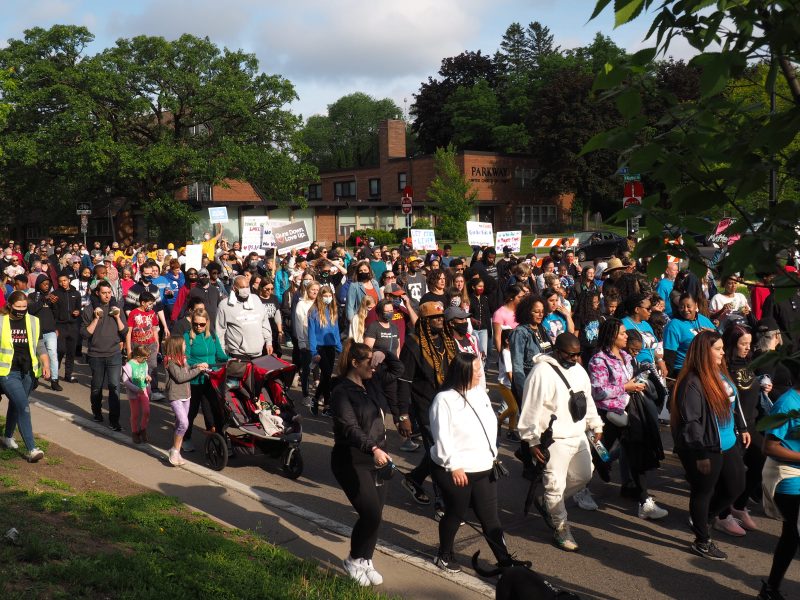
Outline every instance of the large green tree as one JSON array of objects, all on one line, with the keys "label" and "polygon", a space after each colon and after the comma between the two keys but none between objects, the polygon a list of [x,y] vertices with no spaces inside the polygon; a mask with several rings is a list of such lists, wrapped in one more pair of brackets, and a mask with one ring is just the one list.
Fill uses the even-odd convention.
[{"label": "large green tree", "polygon": [[477,193],[464,176],[458,164],[455,147],[451,144],[447,148],[437,148],[434,158],[435,176],[427,190],[427,198],[431,202],[430,211],[437,216],[437,231],[441,239],[460,240],[466,239],[466,221],[471,220],[474,215]]},{"label": "large green tree", "polygon": [[309,161],[322,171],[375,166],[379,163],[378,148],[378,127],[381,121],[402,118],[402,112],[392,99],[387,98],[378,100],[364,93],[357,92],[342,97],[328,106],[328,114],[311,116],[303,128],[302,139],[309,149]]},{"label": "large green tree", "polygon": [[255,55],[219,48],[208,39],[185,35],[173,41],[146,36],[118,40],[114,46],[90,57],[84,51],[94,37],[85,27],[56,26],[48,30],[37,28],[25,32],[24,40],[13,40],[0,53],[0,67],[13,69],[14,89],[7,96],[13,107],[1,143],[6,152],[14,156],[2,173],[3,194],[17,203],[17,211],[47,203],[49,217],[72,213],[75,201],[112,196],[124,198],[144,212],[152,228],[171,238],[185,235],[193,216],[187,203],[175,199],[181,189],[195,183],[218,186],[227,179],[252,181],[267,197],[285,202],[299,198],[303,185],[315,177],[315,170],[301,161],[305,149],[299,139],[300,119],[285,107],[297,96],[290,82],[279,76],[260,73]]}]

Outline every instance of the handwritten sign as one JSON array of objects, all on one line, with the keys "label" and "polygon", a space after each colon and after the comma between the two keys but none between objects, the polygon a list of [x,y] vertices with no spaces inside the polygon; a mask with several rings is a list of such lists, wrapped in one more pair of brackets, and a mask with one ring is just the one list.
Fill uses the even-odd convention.
[{"label": "handwritten sign", "polygon": [[210,223],[214,224],[217,223],[228,223],[228,218],[227,207],[223,206],[223,207],[208,207],[209,217]]},{"label": "handwritten sign", "polygon": [[437,250],[438,246],[436,242],[434,230],[412,229],[411,228],[412,248],[416,250]]},{"label": "handwritten sign", "polygon": [[271,231],[269,217],[263,216],[247,216],[242,218],[241,252],[247,253],[257,251],[263,248],[263,232],[265,227]]},{"label": "handwritten sign", "polygon": [[293,249],[305,248],[311,244],[304,221],[296,221],[277,227],[273,227],[272,232],[278,252],[282,254]]},{"label": "handwritten sign", "polygon": [[202,245],[198,244],[191,244],[186,246],[185,251],[185,267],[187,270],[191,268],[198,270],[202,269],[202,258],[203,256]]},{"label": "handwritten sign", "polygon": [[516,253],[521,251],[521,245],[522,231],[505,231],[503,232],[498,232],[496,238],[495,246],[498,253],[501,253],[506,246],[510,247],[512,252]]},{"label": "handwritten sign", "polygon": [[466,221],[468,243],[472,246],[492,246],[494,242],[493,228],[491,223],[478,222],[474,221]]}]

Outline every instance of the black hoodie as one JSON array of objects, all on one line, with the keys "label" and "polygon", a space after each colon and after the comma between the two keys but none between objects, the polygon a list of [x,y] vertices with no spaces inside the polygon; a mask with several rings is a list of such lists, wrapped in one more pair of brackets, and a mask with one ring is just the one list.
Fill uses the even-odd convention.
[{"label": "black hoodie", "polygon": [[82,308],[82,302],[80,293],[70,285],[68,290],[61,289],[60,287],[53,292],[58,299],[54,309],[56,321],[57,325],[75,324],[80,321],[80,314],[77,318],[72,316],[72,312],[76,310],[80,311]]},{"label": "black hoodie", "polygon": [[56,328],[56,323],[55,312],[57,309],[56,303],[51,303],[49,299],[52,290],[43,293],[42,288],[43,281],[51,282],[49,278],[46,274],[40,274],[36,280],[35,289],[28,297],[28,310],[30,314],[39,318],[41,330],[42,334],[47,333],[54,332]]}]

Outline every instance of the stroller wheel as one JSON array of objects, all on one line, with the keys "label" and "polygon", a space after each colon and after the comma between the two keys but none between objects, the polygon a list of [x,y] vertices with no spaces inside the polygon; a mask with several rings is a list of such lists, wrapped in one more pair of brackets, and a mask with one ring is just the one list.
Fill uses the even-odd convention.
[{"label": "stroller wheel", "polygon": [[222,471],[227,465],[229,456],[226,441],[224,437],[218,433],[209,433],[206,439],[204,448],[206,457],[211,468],[216,471]]},{"label": "stroller wheel", "polygon": [[282,454],[281,458],[284,475],[290,479],[296,479],[300,477],[304,469],[303,459],[299,448],[290,446]]}]

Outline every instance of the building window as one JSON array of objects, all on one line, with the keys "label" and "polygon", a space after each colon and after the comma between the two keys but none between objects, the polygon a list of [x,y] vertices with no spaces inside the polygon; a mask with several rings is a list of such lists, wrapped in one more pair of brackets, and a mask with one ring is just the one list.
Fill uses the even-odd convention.
[{"label": "building window", "polygon": [[195,182],[189,186],[189,204],[194,207],[200,207],[201,205],[213,202],[212,190],[212,186],[207,183]]},{"label": "building window", "polygon": [[371,198],[376,197],[380,197],[381,193],[381,180],[377,178],[369,179],[369,195]]},{"label": "building window", "polygon": [[356,196],[356,181],[350,181],[348,182],[340,182],[334,183],[334,196],[337,198],[351,198]]},{"label": "building window", "polygon": [[516,209],[516,222],[522,225],[543,225],[555,223],[557,219],[557,208],[553,205],[537,205],[533,206],[518,206]]},{"label": "building window", "polygon": [[89,221],[88,234],[90,236],[111,236],[110,220],[107,217],[93,219],[92,217]]},{"label": "building window", "polygon": [[39,224],[27,224],[26,227],[26,238],[30,240],[36,238],[36,242],[40,238],[45,237],[42,226]]},{"label": "building window", "polygon": [[403,172],[399,172],[401,173],[398,173],[398,191],[402,192],[407,185],[407,173]]},{"label": "building window", "polygon": [[312,184],[308,186],[308,200],[322,200],[322,184]]}]

